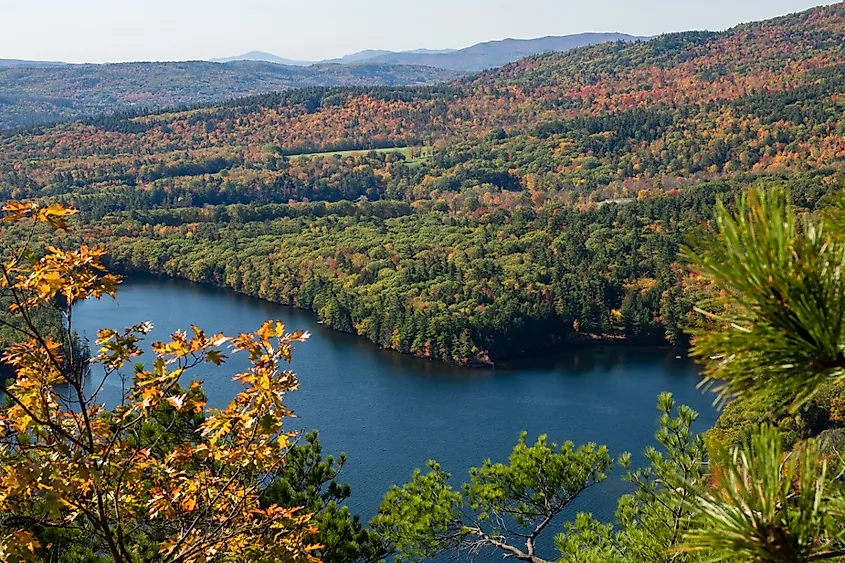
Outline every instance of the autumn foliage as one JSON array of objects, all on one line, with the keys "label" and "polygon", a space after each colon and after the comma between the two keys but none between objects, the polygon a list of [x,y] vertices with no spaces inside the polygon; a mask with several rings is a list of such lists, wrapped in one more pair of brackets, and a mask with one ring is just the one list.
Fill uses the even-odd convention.
[{"label": "autumn foliage", "polygon": [[414,88],[302,88],[189,109],[137,115],[113,115],[0,135],[0,200],[36,199],[80,209],[77,245],[94,241],[107,245],[111,269],[125,273],[152,273],[210,284],[315,312],[323,323],[400,352],[467,365],[486,365],[583,338],[627,338],[638,342],[684,344],[683,325],[699,320],[691,306],[711,288],[686,273],[676,258],[679,245],[708,222],[715,197],[742,189],[750,183],[787,184],[798,206],[810,211],[845,182],[845,7],[842,3],[719,32],[685,32],[636,43],[614,43],[533,57],[445,85]]},{"label": "autumn foliage", "polygon": [[[307,333],[288,333],[281,322],[268,322],[255,333],[231,337],[208,335],[197,327],[151,346],[155,360],[149,368],[137,363],[120,405],[105,406],[98,397],[106,379],[121,377],[124,368],[142,353],[142,340],[152,327],[146,322],[124,330],[103,329],[95,340],[99,350],[90,359],[80,352],[72,331],[72,306],[80,300],[114,295],[119,279],[104,269],[101,249],[62,250],[48,245],[40,257],[25,242],[9,250],[2,266],[0,286],[20,324],[0,319],[19,333],[19,342],[6,350],[2,359],[13,371],[3,390],[6,401],[0,414],[0,560],[27,561],[52,548],[43,541],[45,530],[85,534],[95,553],[106,554],[117,562],[148,560],[185,563],[238,560],[311,561],[314,548],[304,538],[314,532],[307,514],[296,508],[262,507],[258,497],[268,481],[282,470],[294,435],[284,429],[284,420],[292,414],[284,404],[285,393],[297,389],[297,378],[282,366],[290,360],[294,343],[307,339]],[[250,368],[234,377],[244,388],[222,411],[207,407],[199,382],[186,383],[192,367],[225,362],[224,349],[249,356]],[[33,233],[44,223],[63,230],[72,211],[66,207],[10,203],[4,207],[6,221],[29,222]],[[62,338],[46,337],[29,315],[35,307],[60,307],[66,323]]]}]

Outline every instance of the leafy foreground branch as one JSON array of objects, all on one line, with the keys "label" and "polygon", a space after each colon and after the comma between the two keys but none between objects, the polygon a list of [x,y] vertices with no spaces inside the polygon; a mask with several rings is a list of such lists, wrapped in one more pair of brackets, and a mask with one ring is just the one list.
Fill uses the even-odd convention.
[{"label": "leafy foreground branch", "polygon": [[[51,246],[37,259],[25,241],[0,269],[0,287],[21,322],[14,324],[21,340],[7,349],[2,360],[13,368],[15,376],[3,389],[7,402],[0,412],[0,560],[25,561],[52,551],[53,545],[42,545],[37,536],[44,530],[73,533],[92,546],[92,554],[120,563],[135,561],[190,562],[227,560],[310,561],[317,546],[306,540],[314,531],[307,511],[259,502],[262,490],[284,467],[293,436],[282,427],[290,412],[283,403],[285,393],[297,389],[297,379],[282,366],[290,360],[294,344],[308,338],[306,333],[287,333],[283,324],[269,321],[254,334],[209,336],[194,326],[192,334],[176,333],[169,342],[152,344],[155,360],[149,370],[139,365],[120,405],[109,411],[100,403],[99,393],[107,377],[119,377],[121,368],[140,354],[139,343],[152,327],[144,323],[123,331],[101,330],[97,337],[100,353],[93,359],[90,372],[76,360],[71,339],[45,336],[31,318],[30,310],[53,305],[62,310],[68,334],[72,333],[72,306],[81,299],[113,295],[119,280],[106,272],[100,261],[103,250],[84,247],[68,252]],[[198,382],[182,388],[186,372],[204,363],[220,364],[226,359],[222,348],[249,356],[250,368],[234,377],[244,388],[222,411],[208,408]],[[29,221],[64,230],[70,209],[11,203],[4,208],[6,221]]]},{"label": "leafy foreground branch", "polygon": [[[411,481],[401,487],[395,486],[388,492],[373,523],[376,530],[394,542],[401,559],[417,561],[445,552],[464,553],[471,557],[485,550],[522,561],[544,563],[538,547],[542,537],[559,531],[568,508],[584,491],[605,479],[613,464],[606,448],[590,444],[576,448],[570,441],[559,447],[542,436],[531,446],[523,433],[507,464],[494,464],[488,460],[479,468],[470,469],[470,477],[457,492],[449,483],[450,477],[436,462],[429,462],[429,473],[415,472]],[[692,519],[692,512],[685,502],[691,494],[675,487],[688,482],[701,487],[706,452],[702,438],[693,434],[690,428],[698,415],[686,406],[676,407],[670,394],[662,394],[659,399],[660,421],[656,438],[661,448],[647,449],[648,468],[628,472],[627,479],[634,484],[635,492],[620,499],[617,514],[618,526],[599,523],[588,514],[579,514],[554,538],[563,561],[691,561],[692,557],[675,553]],[[623,468],[630,468],[631,456],[626,453],[618,461]]]},{"label": "leafy foreground branch", "polygon": [[690,507],[701,514],[701,525],[690,532],[688,539],[693,549],[711,548],[724,561],[783,562],[814,561],[844,557],[842,524],[845,520],[845,491],[837,479],[828,475],[828,467],[817,442],[809,442],[788,453],[782,450],[780,431],[766,424],[744,449],[734,451],[732,461],[717,474],[715,486],[691,499]]},{"label": "leafy foreground branch", "polygon": [[[410,559],[418,560],[447,549],[465,549],[474,552],[488,546],[523,561],[543,562],[536,554],[536,541],[557,516],[587,488],[604,480],[612,463],[606,448],[590,444],[576,448],[570,441],[560,447],[541,436],[534,445],[529,446],[523,433],[507,464],[494,464],[488,459],[482,467],[470,469],[470,480],[462,485],[462,495],[449,485],[449,476],[434,462],[429,463],[430,473],[415,472],[411,482],[401,487],[394,486],[387,494],[374,524],[386,537],[395,539],[398,549]],[[517,547],[515,540],[522,540],[524,548]]]},{"label": "leafy foreground branch", "polygon": [[[841,388],[845,374],[845,254],[841,231],[829,228],[842,218],[821,220],[811,217],[797,218],[783,190],[753,190],[738,199],[734,215],[721,203],[716,210],[717,236],[686,252],[694,267],[724,290],[724,298],[703,304],[701,310],[714,322],[710,330],[697,332],[693,352],[705,365],[706,384],[714,387],[721,398],[760,399],[776,394],[792,397],[784,417],[795,414],[815,396],[832,387]],[[726,461],[716,468],[713,487],[698,491],[689,504],[698,514],[697,525],[686,535],[690,550],[711,549],[715,560],[762,562],[800,562],[845,558],[845,490],[842,483],[842,459],[835,444],[819,439],[800,443],[791,451],[784,451],[782,432],[766,424],[744,444],[730,452],[714,452]]]}]

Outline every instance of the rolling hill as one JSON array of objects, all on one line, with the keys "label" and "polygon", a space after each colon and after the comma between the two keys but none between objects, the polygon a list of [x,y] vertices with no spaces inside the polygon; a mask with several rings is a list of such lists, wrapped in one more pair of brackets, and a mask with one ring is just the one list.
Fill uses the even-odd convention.
[{"label": "rolling hill", "polygon": [[564,52],[574,48],[603,43],[619,41],[625,42],[638,41],[646,38],[619,33],[582,33],[582,34],[532,39],[508,39],[481,43],[459,50],[443,53],[407,52],[381,54],[365,60],[372,62],[399,64],[423,65],[459,71],[471,72],[494,68],[516,61],[522,58],[543,53]]},{"label": "rolling hill", "polygon": [[58,62],[25,60],[13,59],[0,59],[0,68],[8,68],[12,67],[17,68],[32,68],[55,67],[61,67],[68,66],[68,63]]},{"label": "rolling hill", "polygon": [[234,57],[219,59],[212,59],[213,62],[227,62],[239,60],[263,61],[298,65],[376,63],[428,66],[464,72],[474,72],[498,67],[525,57],[543,53],[562,52],[579,47],[607,42],[621,41],[626,42],[648,39],[621,33],[582,33],[563,36],[554,36],[532,39],[508,39],[479,43],[463,49],[446,49],[442,50],[422,49],[396,52],[387,50],[366,50],[344,56],[339,58],[308,62],[285,59],[269,53],[253,52]]},{"label": "rolling hill", "polygon": [[[482,138],[495,131],[504,139],[519,136],[547,139],[570,135],[591,120],[587,136],[574,143],[579,153],[596,153],[592,146],[605,136],[623,139],[626,135],[647,136],[649,142],[636,150],[658,152],[677,133],[715,146],[719,137],[712,132],[713,123],[753,113],[741,127],[763,126],[765,99],[785,105],[794,96],[798,105],[812,92],[828,92],[817,103],[833,108],[842,101],[837,92],[845,51],[845,4],[839,4],[773,20],[740,26],[722,33],[694,32],[666,35],[646,42],[601,44],[561,53],[534,56],[506,66],[436,87],[404,88],[310,88],[247,98],[184,112],[103,122],[106,126],[69,124],[46,130],[44,138],[71,140],[89,135],[105,137],[93,146],[121,152],[143,149],[146,154],[157,153],[156,142],[196,151],[233,146],[263,147],[272,142],[284,153],[405,146],[443,142],[450,144]],[[660,122],[646,130],[609,128],[615,118],[652,115]],[[779,152],[787,147],[778,144],[782,129],[794,134],[795,127],[773,122],[777,135],[761,138]],[[370,67],[327,66],[328,74]],[[273,73],[278,66],[249,63],[251,68]],[[689,152],[689,141],[672,150]],[[284,69],[286,77],[303,69]],[[224,72],[230,67],[205,63]],[[197,82],[195,76],[183,79],[186,84]],[[40,138],[23,136],[27,144]]]},{"label": "rolling hill", "polygon": [[222,64],[195,61],[166,63],[128,63],[97,65],[68,65],[46,66],[16,65],[0,66],[0,129],[79,118],[98,114],[189,105],[225,100],[229,98],[304,86],[381,85],[395,86],[439,83],[459,76],[457,72],[417,66],[402,66],[372,63],[343,66],[338,65],[290,66],[254,61],[241,61]]},{"label": "rolling hill", "polygon": [[378,57],[401,54],[413,55],[438,54],[454,53],[455,49],[436,50],[426,49],[419,49],[415,50],[398,52],[386,50],[378,50],[370,49],[346,55],[342,57],[334,59],[328,59],[320,62],[326,63],[349,64],[357,63],[366,61],[371,62]]},{"label": "rolling hill", "polygon": [[638,341],[678,343],[692,304],[710,291],[678,263],[677,248],[708,221],[716,196],[730,197],[751,183],[786,184],[796,204],[811,210],[845,186],[845,8],[841,3],[721,32],[687,32],[634,43],[615,42],[536,56],[443,85],[418,87],[305,88],[229,101],[176,112],[100,118],[7,134],[0,139],[0,199],[33,197],[66,202],[81,209],[82,238],[107,242],[116,268],[126,272],[151,272],[229,287],[237,291],[315,311],[327,325],[365,337],[394,350],[463,364],[487,364],[575,339],[626,338]]},{"label": "rolling hill", "polygon": [[252,51],[244,54],[232,57],[211,59],[210,62],[225,63],[240,61],[267,62],[290,66],[308,66],[314,64],[313,62],[293,60],[277,56],[269,53],[258,51]]},{"label": "rolling hill", "polygon": [[479,44],[462,50],[437,50],[421,49],[397,53],[381,50],[368,50],[321,62],[296,61],[257,51],[233,57],[203,61],[100,64],[76,64],[0,59],[0,129],[68,120],[102,114],[201,104],[289,88],[316,86],[385,86],[424,85],[445,82],[468,72],[496,66],[541,52],[563,51],[574,47],[608,41],[628,41],[638,39],[624,34],[582,34],[577,36],[551,37],[533,40],[509,40]]}]

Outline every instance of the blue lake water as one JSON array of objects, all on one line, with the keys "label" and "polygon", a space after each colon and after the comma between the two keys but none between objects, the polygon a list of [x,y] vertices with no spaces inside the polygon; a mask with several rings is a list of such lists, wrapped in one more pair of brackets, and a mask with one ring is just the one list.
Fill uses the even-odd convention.
[{"label": "blue lake water", "polygon": [[[549,356],[509,362],[491,370],[471,370],[404,356],[380,349],[364,339],[326,329],[310,313],[239,295],[225,290],[170,280],[146,278],[127,281],[119,290],[117,299],[81,303],[74,312],[74,328],[93,340],[97,328],[120,328],[151,320],[156,327],[148,342],[164,339],[176,329],[189,330],[192,323],[211,333],[221,332],[230,335],[257,329],[265,319],[283,319],[291,330],[309,330],[312,339],[296,347],[292,367],[300,379],[301,389],[288,396],[288,403],[299,415],[291,424],[292,428],[319,429],[325,454],[345,451],[349,459],[341,477],[352,486],[351,508],[369,519],[389,485],[406,481],[412,470],[436,458],[457,482],[466,476],[468,468],[488,458],[503,462],[523,429],[532,441],[540,433],[559,443],[570,440],[578,444],[591,441],[608,445],[614,457],[628,450],[638,455],[652,443],[657,423],[656,398],[661,391],[671,391],[678,401],[699,411],[698,431],[710,427],[716,420],[711,397],[698,391],[699,369],[678,350],[614,345],[590,345]],[[210,404],[222,407],[239,389],[230,376],[246,364],[237,355],[220,368],[204,367],[193,372],[195,379],[203,379]],[[572,513],[589,510],[601,518],[612,519],[617,498],[629,489],[616,470],[606,482],[586,492],[572,508]],[[105,400],[118,400],[122,383],[116,378],[105,386]]]}]

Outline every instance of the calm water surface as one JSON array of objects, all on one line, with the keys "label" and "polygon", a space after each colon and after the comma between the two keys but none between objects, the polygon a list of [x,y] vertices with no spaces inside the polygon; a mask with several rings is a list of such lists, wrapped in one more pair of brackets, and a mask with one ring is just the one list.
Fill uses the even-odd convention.
[{"label": "calm water surface", "polygon": [[[81,303],[75,311],[74,327],[93,341],[97,328],[119,328],[150,320],[156,327],[148,342],[165,338],[176,329],[189,330],[192,323],[208,331],[231,335],[256,329],[268,318],[284,320],[291,330],[310,330],[313,338],[296,348],[292,367],[301,381],[301,390],[289,395],[288,403],[298,414],[294,427],[319,430],[325,453],[345,451],[349,461],[341,476],[352,485],[351,508],[369,519],[389,485],[406,481],[413,469],[434,458],[457,479],[465,478],[468,467],[480,464],[486,457],[504,461],[521,431],[528,431],[530,441],[542,432],[558,443],[571,440],[577,444],[592,441],[608,445],[614,457],[627,450],[638,454],[652,442],[657,420],[656,397],[661,391],[671,391],[679,401],[700,411],[699,430],[704,430],[716,421],[710,398],[695,389],[699,370],[676,350],[619,346],[590,346],[549,357],[512,362],[492,370],[463,369],[382,350],[365,340],[319,326],[311,313],[246,297],[229,291],[164,279],[137,279],[126,282],[118,292],[118,299]],[[209,367],[194,372],[194,378],[202,379],[211,405],[223,406],[240,387],[230,379],[233,373],[246,365],[237,355],[221,368]],[[604,483],[586,493],[572,511],[590,511],[603,518],[612,518],[618,496],[628,490],[618,470]],[[106,387],[106,400],[119,398],[122,385],[117,379]]]}]

